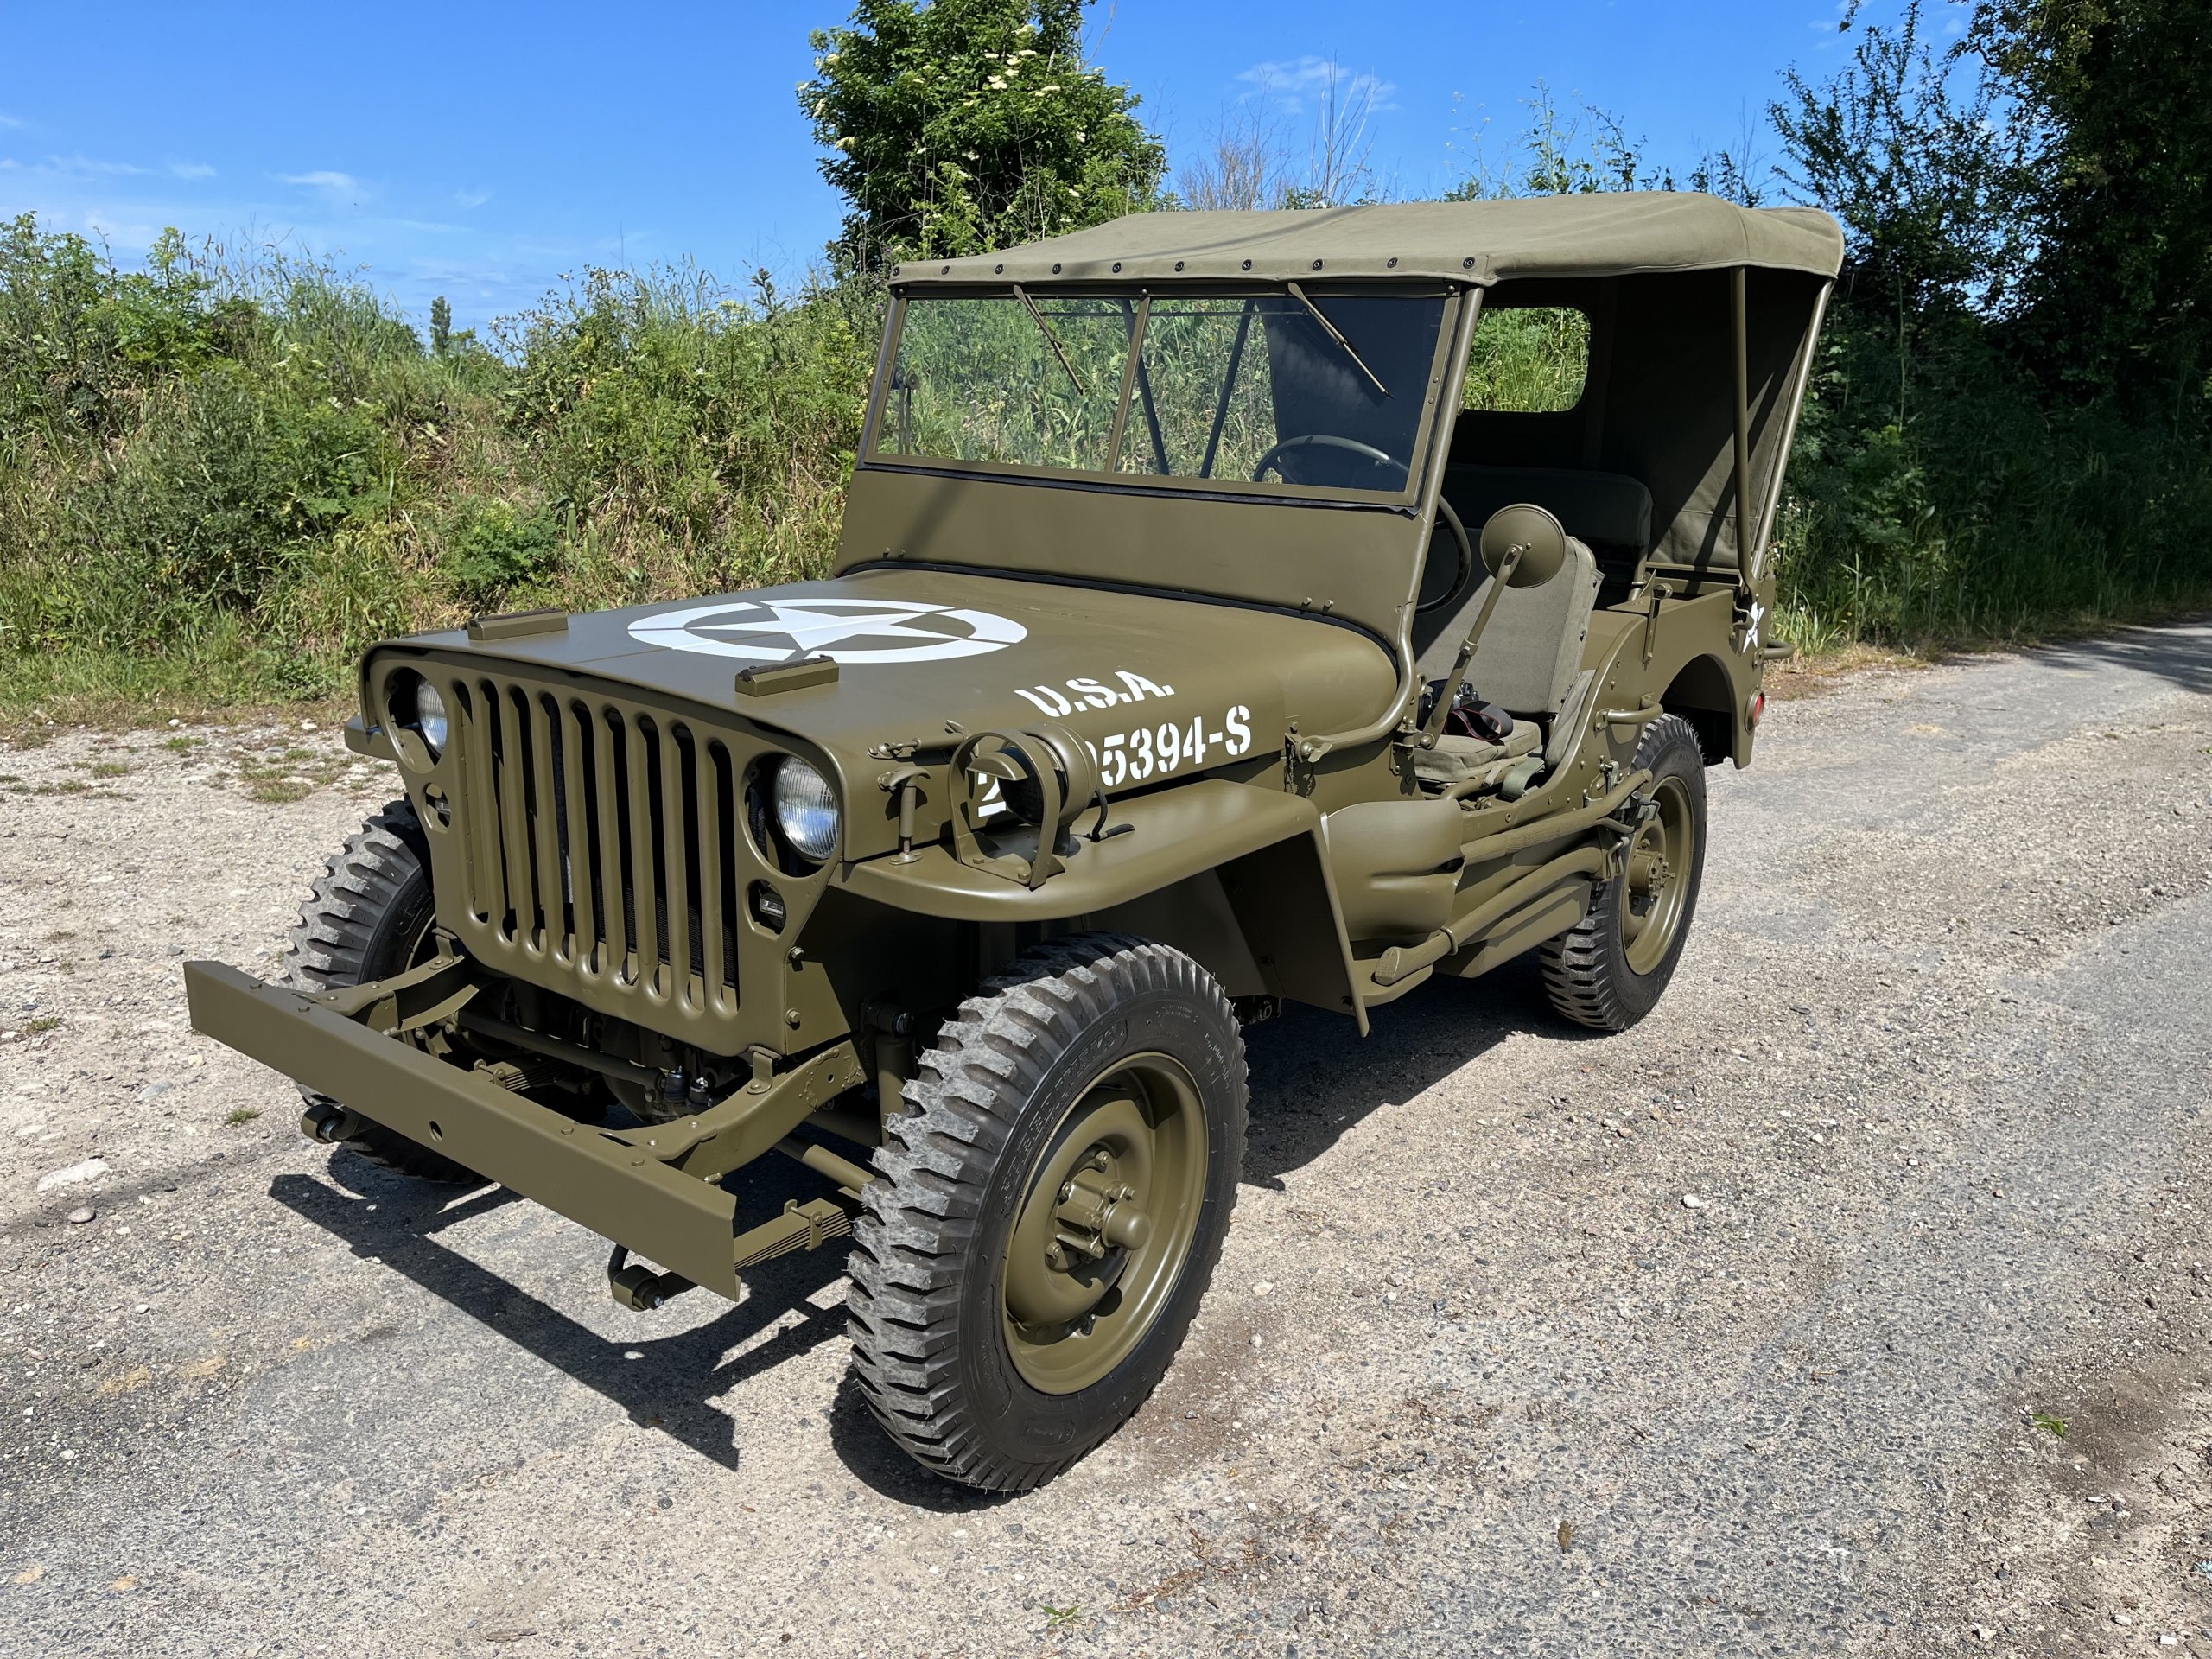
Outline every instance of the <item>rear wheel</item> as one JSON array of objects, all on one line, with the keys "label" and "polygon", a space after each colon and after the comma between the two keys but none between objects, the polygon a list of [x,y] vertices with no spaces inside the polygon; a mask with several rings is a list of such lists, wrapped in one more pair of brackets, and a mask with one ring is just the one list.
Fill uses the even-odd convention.
[{"label": "rear wheel", "polygon": [[[410,803],[402,799],[376,812],[332,861],[316,883],[292,931],[285,957],[289,982],[305,992],[327,991],[392,976],[425,960],[433,950],[434,907],[426,839]],[[339,1144],[374,1163],[412,1177],[441,1183],[478,1183],[480,1178],[448,1157],[365,1119],[361,1129]],[[309,1106],[340,1104],[317,1092],[301,1090]]]},{"label": "rear wheel", "polygon": [[855,1376],[878,1421],[908,1454],[942,1476],[985,1490],[1022,1491],[1057,1474],[1115,1431],[1149,1395],[1179,1347],[1211,1276],[1232,1211],[1246,1128],[1247,1085],[1242,1033],[1222,988],[1192,959],[1167,947],[1123,936],[1082,936],[1040,946],[963,1005],[906,1091],[906,1111],[891,1121],[855,1230],[850,1306]]},{"label": "rear wheel", "polygon": [[1672,977],[1687,937],[1699,892],[1707,836],[1704,760],[1696,734],[1680,716],[1665,715],[1647,726],[1630,764],[1631,770],[1650,770],[1649,807],[1626,849],[1624,873],[1596,887],[1589,912],[1577,926],[1541,946],[1541,959],[1546,989],[1556,1011],[1576,1022],[1610,1032],[1625,1029],[1650,1012]]}]

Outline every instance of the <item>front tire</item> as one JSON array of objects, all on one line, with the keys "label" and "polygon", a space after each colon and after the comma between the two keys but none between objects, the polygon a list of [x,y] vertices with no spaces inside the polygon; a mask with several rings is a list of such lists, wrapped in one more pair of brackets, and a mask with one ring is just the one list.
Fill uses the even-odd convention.
[{"label": "front tire", "polygon": [[990,1491],[1025,1491],[1060,1472],[1116,1430],[1148,1397],[1181,1344],[1213,1273],[1233,1208],[1245,1136],[1248,1090],[1241,1029],[1220,987],[1194,960],[1168,947],[1125,936],[1092,934],[1040,945],[963,1004],[905,1091],[905,1111],[890,1122],[854,1233],[849,1306],[855,1376],[878,1422],[919,1464],[951,1480]]},{"label": "front tire", "polygon": [[[296,988],[312,993],[329,991],[397,975],[424,959],[435,918],[427,841],[412,805],[403,798],[377,811],[327,864],[292,930],[285,956],[286,978]],[[365,1119],[361,1130],[338,1143],[369,1161],[412,1178],[444,1184],[480,1184],[480,1178],[448,1157]],[[340,1103],[304,1089],[302,1096],[310,1107]]]},{"label": "front tire", "polygon": [[1707,837],[1707,797],[1703,754],[1694,728],[1679,715],[1663,715],[1644,728],[1629,769],[1651,771],[1651,811],[1629,842],[1623,874],[1596,886],[1588,913],[1580,925],[1540,947],[1544,986],[1556,1012],[1578,1023],[1607,1032],[1623,1031],[1649,1014],[1671,980],[1685,943],[1700,889]]}]

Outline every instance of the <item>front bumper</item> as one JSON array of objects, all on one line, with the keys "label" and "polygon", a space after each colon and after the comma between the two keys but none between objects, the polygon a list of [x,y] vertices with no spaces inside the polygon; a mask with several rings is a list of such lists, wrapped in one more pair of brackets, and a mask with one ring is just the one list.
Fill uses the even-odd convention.
[{"label": "front bumper", "polygon": [[[221,963],[194,961],[183,969],[193,1028],[425,1146],[706,1287],[734,1299],[740,1294],[738,1268],[760,1258],[759,1230],[739,1238],[734,1197],[695,1174],[684,1173],[616,1133],[573,1121],[280,986],[260,982]],[[843,1211],[823,1200],[824,1216]]]}]

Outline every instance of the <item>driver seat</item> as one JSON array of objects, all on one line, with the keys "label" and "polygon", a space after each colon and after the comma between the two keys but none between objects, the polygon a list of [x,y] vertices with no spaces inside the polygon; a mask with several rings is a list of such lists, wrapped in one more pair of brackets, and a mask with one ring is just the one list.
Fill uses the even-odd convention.
[{"label": "driver seat", "polygon": [[[1566,561],[1551,581],[1537,588],[1506,589],[1469,665],[1465,680],[1484,702],[1495,703],[1518,717],[1549,720],[1560,715],[1580,667],[1600,578],[1596,559],[1588,546],[1570,536]],[[1446,677],[1491,586],[1487,577],[1446,611],[1421,619],[1415,641],[1419,677],[1425,683]]]}]

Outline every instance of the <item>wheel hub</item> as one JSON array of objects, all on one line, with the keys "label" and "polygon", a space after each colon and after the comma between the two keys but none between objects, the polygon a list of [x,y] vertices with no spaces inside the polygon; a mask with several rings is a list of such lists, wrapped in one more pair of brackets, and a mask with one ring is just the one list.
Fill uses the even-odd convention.
[{"label": "wheel hub", "polygon": [[1622,880],[1620,928],[1631,969],[1640,973],[1651,972],[1664,957],[1680,929],[1682,911],[1681,875],[1693,856],[1693,823],[1687,797],[1677,780],[1664,779],[1647,807],[1630,843]]},{"label": "wheel hub", "polygon": [[1033,1385],[1052,1392],[1071,1392],[1101,1377],[1140,1343],[1179,1274],[1194,1229],[1203,1189],[1205,1133],[1194,1089],[1182,1068],[1140,1063],[1094,1085],[1071,1111],[1056,1141],[1040,1159],[1008,1237],[1003,1270],[1002,1300],[1010,1357]]},{"label": "wheel hub", "polygon": [[1061,1268],[1077,1255],[1095,1262],[1103,1260],[1109,1250],[1139,1249],[1150,1236],[1151,1220],[1137,1200],[1136,1189],[1116,1178],[1114,1157],[1104,1147],[1094,1147],[1073,1177],[1061,1185],[1054,1216],[1061,1224],[1047,1255],[1061,1258],[1053,1264]]}]

